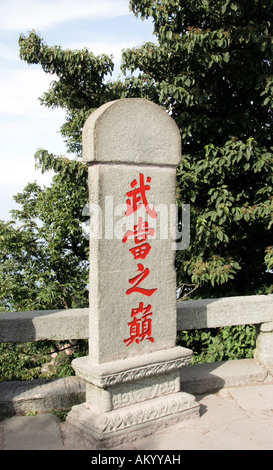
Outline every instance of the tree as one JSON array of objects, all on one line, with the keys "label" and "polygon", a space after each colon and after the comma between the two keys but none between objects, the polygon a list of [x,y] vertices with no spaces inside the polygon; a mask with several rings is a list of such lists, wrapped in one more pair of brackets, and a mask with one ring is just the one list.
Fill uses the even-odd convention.
[{"label": "tree", "polygon": [[13,220],[6,224],[0,220],[0,242],[1,256],[0,279],[0,311],[43,310],[47,309],[84,307],[88,306],[88,240],[83,237],[81,224],[86,218],[82,215],[83,205],[88,202],[86,187],[87,170],[81,163],[62,158],[57,159],[40,151],[36,156],[40,158],[44,166],[54,167],[58,171],[54,177],[51,187],[41,189],[36,183],[29,183],[21,194],[15,195],[15,201],[21,204],[21,209],[12,211],[16,224]]},{"label": "tree", "polygon": [[[7,223],[0,221],[0,248],[1,254],[0,277],[0,311],[18,311],[79,308],[88,306],[88,240],[82,236],[82,222],[87,219],[82,214],[84,204],[88,203],[88,194],[86,189],[87,169],[82,163],[51,155],[41,150],[36,153],[37,164],[45,171],[50,168],[56,171],[51,186],[42,189],[35,183],[29,183],[21,194],[15,195],[15,200],[21,205],[21,209],[13,211],[14,220]],[[0,348],[0,381],[9,380],[28,380],[38,378],[50,378],[70,375],[74,372],[70,364],[73,357],[87,354],[87,343],[84,339],[80,341],[56,342],[46,340],[33,343],[1,343]],[[68,348],[71,354],[67,355]]]},{"label": "tree", "polygon": [[81,156],[81,133],[83,124],[92,111],[108,101],[119,98],[125,85],[119,81],[113,83],[106,79],[107,75],[113,73],[114,65],[112,58],[105,54],[96,56],[86,48],[82,50],[64,50],[59,46],[48,46],[35,31],[31,31],[27,37],[20,35],[19,40],[20,54],[20,58],[30,64],[40,64],[45,73],[52,74],[54,78],[48,91],[44,93],[40,99],[42,105],[53,108],[59,107],[66,109],[66,121],[61,128],[61,133],[67,145],[67,150],[77,156]]},{"label": "tree", "polygon": [[[46,73],[55,74],[51,87],[41,98],[41,104],[50,107],[61,107],[67,110],[66,121],[61,130],[69,151],[80,157],[82,127],[88,115],[100,105],[110,100],[127,97],[145,97],[162,106],[175,120],[181,132],[183,147],[181,164],[177,170],[178,204],[191,203],[191,240],[189,249],[177,253],[176,259],[178,286],[187,294],[187,286],[199,287],[194,294],[204,297],[216,297],[226,295],[242,295],[272,292],[273,261],[272,234],[273,209],[272,186],[272,147],[270,142],[272,125],[272,0],[267,0],[131,0],[130,5],[136,16],[153,18],[157,44],[149,43],[123,52],[123,79],[107,82],[106,77],[113,69],[112,58],[105,55],[97,57],[87,49],[80,51],[63,50],[60,46],[49,47],[34,31],[19,38],[20,57],[29,64],[40,64]],[[16,200],[24,206],[15,214],[25,225],[19,231],[12,224],[2,225],[2,250],[5,254],[5,263],[1,266],[2,300],[9,291],[8,305],[28,307],[81,306],[86,298],[80,272],[87,260],[87,248],[79,229],[81,220],[80,213],[87,199],[86,170],[83,163],[51,155],[45,149],[37,151],[36,158],[42,171],[54,168],[56,175],[51,188],[43,189],[31,184]],[[29,274],[23,278],[33,287],[35,301],[23,300],[29,293],[22,287],[22,264]],[[74,286],[69,288],[78,259]],[[46,273],[42,282],[37,274],[41,272]],[[81,294],[75,296],[78,280]],[[42,226],[35,225],[36,217],[42,221]],[[63,287],[57,290],[55,281]]]},{"label": "tree", "polygon": [[194,283],[203,286],[199,293],[204,296],[240,295],[272,291],[272,270],[273,262],[272,233],[273,211],[272,188],[272,147],[270,142],[272,131],[272,1],[193,0],[137,1],[131,0],[131,6],[134,12],[144,18],[152,16],[159,45],[148,43],[139,48],[125,51],[123,69],[132,72],[140,70],[139,77],[131,77],[128,92],[142,93],[144,83],[150,83],[157,91],[158,103],[165,107],[176,121],[181,131],[183,146],[183,157],[178,173],[179,202],[191,202],[191,245],[187,251],[178,253],[177,259],[178,277],[180,283]]},{"label": "tree", "polygon": [[[47,188],[41,188],[35,183],[29,183],[21,194],[17,194],[14,199],[22,208],[11,212],[14,219],[8,223],[0,222],[0,248],[2,256],[0,270],[0,311],[39,310],[61,308],[88,307],[88,241],[84,236],[81,224],[87,220],[83,213],[83,208],[88,202],[87,177],[87,167],[78,158],[70,159],[50,154],[46,149],[40,149],[35,154],[36,166],[43,172],[54,169],[55,174],[51,185]],[[79,51],[62,50],[60,46],[48,47],[33,30],[26,39],[22,34],[19,38],[20,57],[30,64],[40,64],[45,72],[55,76],[50,89],[40,98],[41,104],[50,107],[61,107],[67,110],[67,119],[61,129],[68,151],[77,157],[81,156],[81,129],[88,115],[95,109],[105,102],[115,98],[115,91],[122,86],[118,83],[113,85],[104,81],[104,77],[114,69],[112,59],[105,55],[97,57],[86,49]]]}]

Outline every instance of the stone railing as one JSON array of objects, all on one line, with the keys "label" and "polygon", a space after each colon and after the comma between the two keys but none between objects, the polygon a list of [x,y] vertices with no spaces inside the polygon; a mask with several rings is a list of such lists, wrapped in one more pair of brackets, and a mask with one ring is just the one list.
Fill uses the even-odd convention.
[{"label": "stone railing", "polygon": [[[256,324],[257,334],[256,347],[253,360],[247,359],[217,363],[190,365],[182,369],[181,378],[181,385],[184,390],[197,394],[215,391],[226,386],[232,386],[272,380],[273,354],[273,295],[262,295],[258,296],[233,297],[218,299],[177,301],[177,331],[249,324]],[[79,309],[57,310],[22,312],[10,312],[0,314],[0,342],[19,342],[36,341],[46,339],[54,340],[85,339],[89,337],[88,319],[89,308]],[[0,407],[4,415],[17,413],[22,414],[32,411],[44,412],[53,409],[68,408],[74,404],[84,400],[85,392],[85,385],[77,376],[53,381],[5,382],[0,383]]]},{"label": "stone railing", "polygon": [[[273,295],[259,295],[255,296],[231,297],[217,299],[212,299],[177,301],[177,331],[250,324],[257,325],[257,341],[255,355],[260,362],[266,365],[273,365]],[[85,339],[89,337],[88,317],[89,308],[81,309],[53,310],[21,312],[10,312],[0,314],[0,342],[20,342],[35,341],[47,339],[52,340]]]}]

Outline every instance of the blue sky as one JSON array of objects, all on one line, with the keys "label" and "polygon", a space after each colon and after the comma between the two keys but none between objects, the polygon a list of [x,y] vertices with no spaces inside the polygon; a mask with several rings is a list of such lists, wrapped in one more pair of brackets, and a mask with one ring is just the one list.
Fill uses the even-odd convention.
[{"label": "blue sky", "polygon": [[55,154],[66,154],[66,148],[58,131],[64,120],[64,112],[60,110],[51,110],[40,105],[38,98],[48,87],[54,77],[46,75],[39,66],[30,66],[19,59],[18,37],[22,33],[26,35],[32,28],[39,32],[48,45],[60,45],[65,48],[76,49],[87,47],[96,54],[106,53],[114,55],[115,68],[114,77],[119,73],[119,65],[122,48],[138,46],[147,41],[157,41],[152,33],[153,29],[152,22],[135,17],[129,10],[129,0],[0,0],[0,141],[0,220],[11,220],[10,209],[18,207],[11,197],[22,190],[28,182],[35,181],[42,185],[50,183],[51,174],[42,175],[35,169],[34,154],[38,148],[44,148]]}]

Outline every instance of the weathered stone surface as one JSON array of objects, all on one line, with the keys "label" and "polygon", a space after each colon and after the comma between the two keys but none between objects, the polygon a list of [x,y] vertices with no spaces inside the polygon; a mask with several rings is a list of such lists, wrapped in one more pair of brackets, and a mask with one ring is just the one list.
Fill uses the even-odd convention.
[{"label": "weathered stone surface", "polygon": [[67,418],[65,425],[66,429],[66,435],[74,432],[76,437],[84,439],[93,446],[99,449],[106,449],[153,433],[182,421],[189,419],[194,420],[199,418],[199,405],[195,400],[193,396],[188,394],[179,392],[156,398],[108,412],[103,414],[87,403],[73,407]]},{"label": "weathered stone surface", "polygon": [[[175,347],[177,327],[176,312],[176,276],[174,266],[175,252],[169,230],[163,236],[160,231],[169,219],[161,221],[160,207],[168,208],[176,202],[176,167],[181,157],[181,142],[179,130],[172,119],[162,109],[146,100],[140,99],[127,99],[108,103],[91,115],[84,126],[83,137],[84,160],[89,162],[89,188],[90,212],[94,207],[99,208],[100,217],[94,221],[95,225],[94,236],[90,236],[90,289],[89,354],[93,361],[99,364]],[[111,200],[114,212],[118,211],[117,220],[112,220],[112,226],[109,230],[108,200]],[[141,253],[133,251],[141,247],[147,251]]]},{"label": "weathered stone surface", "polygon": [[[260,295],[258,296],[252,296],[234,297],[218,299],[209,299],[181,301],[177,301],[177,326],[178,330],[197,329],[201,327],[215,327],[230,326],[238,324],[261,324],[260,332],[272,331],[273,305],[273,295]],[[89,308],[77,309],[55,310],[46,311],[16,312],[1,313],[0,318],[0,342],[7,342],[12,341],[17,342],[33,341],[43,339],[63,340],[72,339],[87,339],[89,336]],[[253,301],[253,307],[249,307]]]},{"label": "weathered stone surface", "polygon": [[60,427],[60,423],[57,417],[50,414],[42,414],[44,415],[30,416],[17,416],[6,420],[5,423],[3,436],[4,444],[4,450],[63,450],[63,442]]},{"label": "weathered stone surface", "polygon": [[253,415],[257,411],[269,411],[271,419],[273,425],[273,384],[265,384],[264,386],[256,385],[250,385],[247,387],[241,388],[239,387],[235,388],[233,387],[228,390],[230,395],[232,396],[243,410],[250,411]]},{"label": "weathered stone surface", "polygon": [[266,379],[268,374],[267,370],[255,363],[255,361],[251,359],[241,359],[243,360],[225,361],[191,365],[181,370],[181,390],[187,391],[188,393],[201,394],[215,392],[223,388],[241,386],[256,383],[263,383]]},{"label": "weathered stone surface", "polygon": [[84,357],[74,361],[74,365],[77,375],[87,381],[86,390],[86,399],[87,403],[91,403],[94,408],[104,412],[152,399],[158,396],[163,396],[172,393],[180,391],[180,369],[189,363],[191,356],[190,350],[183,348],[177,347],[161,351],[156,351],[149,354],[144,354],[138,357],[130,357],[124,360],[114,361],[109,363],[97,364],[91,361],[89,357]]},{"label": "weathered stone surface", "polygon": [[91,114],[87,120],[83,130],[83,160],[89,162],[121,162],[137,164],[144,164],[171,165],[176,166],[179,164],[181,156],[181,141],[179,129],[169,115],[161,108],[147,100],[139,99],[126,99],[109,102],[105,104]]},{"label": "weathered stone surface", "polygon": [[0,318],[0,342],[20,342],[35,341],[47,339],[57,340],[80,339],[86,339],[89,337],[88,318],[89,309],[65,309],[61,310],[30,311],[22,312],[13,312],[1,313]]},{"label": "weathered stone surface", "polygon": [[[124,233],[117,234],[118,225],[114,225],[113,238],[106,238],[104,227],[102,237],[91,239],[90,244],[90,317],[89,332],[90,354],[93,359],[101,363],[143,353],[175,346],[177,326],[176,315],[176,277],[174,267],[175,252],[172,248],[173,241],[170,237],[166,239],[160,239],[160,215],[154,220],[149,219],[149,227],[155,227],[156,235],[148,238],[151,250],[147,258],[136,260],[129,250],[134,246],[134,241],[130,238],[125,244],[122,240]],[[113,208],[123,205],[123,223],[127,225],[127,230],[132,230],[140,216],[145,220],[145,209],[141,210],[129,217],[125,217],[126,207],[126,192],[131,189],[130,183],[134,180],[139,182],[140,174],[144,174],[144,180],[151,179],[148,197],[150,205],[157,204],[168,206],[175,203],[175,169],[165,168],[152,168],[127,165],[122,167],[118,165],[97,165],[89,167],[89,182],[90,202],[98,204],[105,215],[105,197],[113,197]],[[131,320],[131,310],[139,306],[141,300],[145,306],[152,304],[152,335],[154,342],[144,340],[137,345],[136,341],[127,348],[123,341],[128,338],[129,332],[128,324]],[[126,291],[132,286],[128,281],[140,273],[138,269],[139,264],[150,270],[150,275],[139,287],[149,289],[158,289],[151,297],[141,296],[138,292],[127,295]]]},{"label": "weathered stone surface", "polygon": [[85,124],[83,132],[83,159],[89,163],[89,205],[92,229],[90,234],[89,325],[89,357],[75,359],[72,363],[77,375],[87,381],[86,403],[72,409],[67,418],[67,427],[72,426],[92,443],[108,447],[137,436],[140,431],[151,432],[167,424],[198,415],[199,407],[194,397],[180,392],[179,369],[189,362],[192,351],[176,346],[177,329],[175,256],[176,222],[170,218],[171,208],[176,203],[176,168],[181,156],[181,146],[180,133],[173,120],[161,109],[148,101],[140,99],[128,99],[108,103],[92,114]]},{"label": "weathered stone surface", "polygon": [[[145,426],[139,433],[138,439],[127,443],[117,445],[113,450],[132,450],[125,457],[124,467],[134,463],[136,458],[144,460],[144,456],[148,457],[152,450],[157,451],[170,450],[170,459],[176,458],[180,455],[181,459],[172,461],[176,465],[185,463],[185,450],[269,450],[273,449],[272,435],[273,431],[272,412],[272,385],[262,385],[258,387],[249,385],[225,390],[225,394],[207,394],[197,397],[201,407],[201,417],[197,419],[191,419],[180,421],[170,427],[160,429],[155,433],[145,433]],[[59,426],[55,416],[49,413],[46,420],[41,420],[39,416],[17,417],[11,418],[14,432],[8,432],[10,419],[0,420],[0,450],[6,450],[10,448],[27,450],[30,443],[35,451],[40,449],[42,443],[43,449],[56,449],[56,443],[61,445],[59,431],[61,427],[63,442],[63,450],[94,450],[89,441],[84,445],[82,433],[78,432],[78,441],[75,437],[75,428],[70,425],[71,434],[64,423]],[[108,456],[116,455],[108,450]],[[133,458],[133,463],[127,460]],[[163,453],[156,452],[159,456]],[[148,460],[152,464],[152,459]]]},{"label": "weathered stone surface", "polygon": [[88,356],[79,358],[72,362],[78,376],[91,383],[99,387],[106,388],[110,386],[122,383],[134,382],[148,377],[157,376],[179,369],[188,364],[191,358],[191,352],[188,348],[176,347],[164,350],[156,351],[148,354],[144,354],[138,357],[129,357],[125,359],[99,364],[94,361]]},{"label": "weathered stone surface", "polygon": [[31,412],[46,413],[55,410],[70,409],[73,405],[85,402],[85,382],[77,377],[72,376],[66,378],[51,380],[42,380],[24,381],[4,382],[0,383],[0,417],[14,415],[23,415]]},{"label": "weathered stone surface", "polygon": [[242,296],[217,299],[204,299],[182,302],[177,303],[178,324],[177,326],[178,330],[185,330],[220,327],[226,326],[250,324],[259,324],[265,322],[269,322],[273,321],[273,295],[255,295],[251,296]]},{"label": "weathered stone surface", "polygon": [[[162,390],[166,378],[166,384],[178,388],[176,376],[178,371],[181,376],[181,390],[196,394],[203,394],[232,387],[273,382],[273,369],[262,367],[250,358],[242,360],[203,364],[186,367],[182,369],[174,369],[166,373],[166,377],[160,375],[143,377],[138,384],[133,381],[136,386],[136,394],[141,393],[141,386],[144,382],[143,393],[151,387],[151,393],[156,393],[157,387]],[[67,409],[75,405],[86,401],[85,389],[90,385],[78,377],[68,377],[63,379],[49,380],[40,380],[13,382],[0,382],[0,416],[9,416],[15,414],[24,414],[35,411],[43,413],[53,410]],[[132,396],[133,391],[132,384],[127,382],[128,389],[124,389],[117,381],[109,390],[98,387],[94,393],[94,401],[103,400],[98,394],[108,394],[110,402],[110,408],[123,407],[125,399],[129,401],[128,397]],[[109,383],[109,378],[105,377],[102,382]],[[103,405],[98,404],[98,408],[102,409]],[[175,378],[172,380],[172,373]]]},{"label": "weathered stone surface", "polygon": [[256,348],[254,352],[254,356],[257,361],[267,366],[273,366],[273,322],[271,322],[262,324],[257,330]]}]

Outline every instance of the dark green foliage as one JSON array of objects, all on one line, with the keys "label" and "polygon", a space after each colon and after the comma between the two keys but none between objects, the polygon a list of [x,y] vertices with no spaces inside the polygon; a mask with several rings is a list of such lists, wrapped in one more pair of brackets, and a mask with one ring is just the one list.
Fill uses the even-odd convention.
[{"label": "dark green foliage", "polygon": [[65,422],[67,415],[71,410],[72,409],[63,409],[65,410],[60,410],[58,411],[52,410],[51,413],[57,416],[61,422]]},{"label": "dark green foliage", "polygon": [[[105,76],[114,69],[112,59],[104,55],[97,57],[86,49],[79,51],[63,50],[60,46],[48,47],[33,30],[27,37],[20,35],[20,56],[29,63],[39,63],[47,73],[56,73],[57,79],[41,99],[43,105],[67,109],[67,121],[62,129],[70,150],[81,152],[80,138],[82,126],[88,114],[106,101],[126,97],[145,97],[165,108],[173,117],[181,131],[183,150],[183,158],[177,172],[178,191],[177,196],[178,204],[191,203],[191,241],[189,250],[177,252],[178,286],[191,283],[198,287],[194,294],[203,297],[268,293],[272,291],[272,266],[273,174],[271,137],[272,131],[272,0],[224,0],[186,0],[182,2],[177,0],[130,0],[130,8],[143,18],[152,17],[157,44],[149,43],[123,52],[122,69],[125,75],[123,80],[107,81]],[[45,156],[41,153],[42,163]]]},{"label": "dark green foliage", "polygon": [[49,379],[74,375],[74,371],[71,365],[72,359],[88,354],[88,345],[86,340],[78,340],[72,345],[64,341],[60,342],[56,342],[48,341],[41,341],[16,344],[17,343],[4,343],[0,344],[0,382],[5,381],[31,380],[40,378],[45,379]]},{"label": "dark green foliage", "polygon": [[211,362],[231,360],[237,359],[252,358],[256,340],[256,331],[254,326],[250,325],[242,326],[209,329],[188,331],[182,331],[178,336],[177,344],[192,349],[193,353],[191,363],[194,364],[205,362]]},{"label": "dark green foliage", "polygon": [[[11,221],[6,224],[0,221],[0,244],[1,256],[0,279],[0,311],[9,311],[40,310],[62,308],[84,307],[88,306],[88,241],[83,237],[81,223],[87,219],[82,214],[84,203],[89,202],[86,187],[87,169],[82,163],[59,158],[55,161],[54,157],[43,152],[41,166],[54,168],[57,172],[50,187],[42,188],[35,183],[28,184],[22,193],[15,196],[15,201],[21,204],[21,208],[12,212],[16,223]],[[41,158],[41,152],[37,152],[37,159]]]},{"label": "dark green foliage", "polygon": [[159,45],[148,43],[138,48],[125,51],[123,55],[123,70],[133,72],[139,69],[139,76],[131,79],[136,93],[137,88],[142,95],[144,83],[153,85],[157,92],[157,102],[168,110],[180,128],[182,137],[183,157],[178,172],[178,203],[191,203],[191,242],[189,250],[177,253],[178,285],[193,283],[202,287],[194,292],[203,297],[268,293],[272,291],[272,238],[273,202],[272,192],[273,180],[273,164],[271,139],[272,131],[272,93],[273,89],[272,68],[272,0],[246,0],[232,1],[188,0],[138,1],[130,0],[131,8],[144,19],[151,15]]}]

